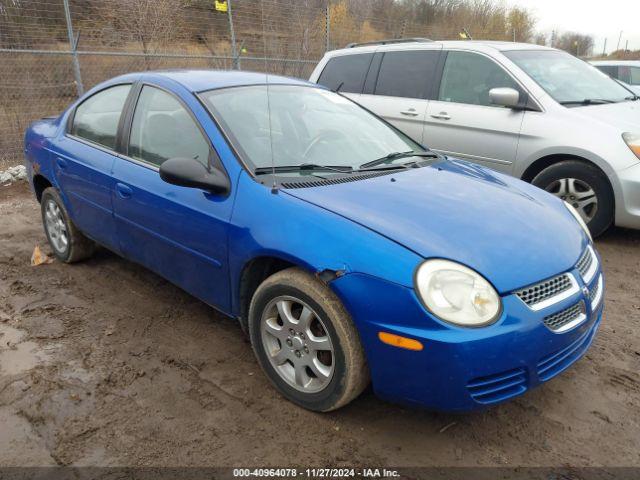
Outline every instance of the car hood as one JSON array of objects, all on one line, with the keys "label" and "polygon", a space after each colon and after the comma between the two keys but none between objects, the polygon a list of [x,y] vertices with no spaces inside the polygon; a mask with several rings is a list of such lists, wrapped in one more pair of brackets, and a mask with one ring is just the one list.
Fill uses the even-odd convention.
[{"label": "car hood", "polygon": [[573,268],[586,245],[586,236],[579,225],[557,198],[525,182],[464,161],[450,160],[437,162],[431,166],[401,171],[374,178],[343,183],[282,190],[288,194],[352,220],[402,245],[425,258],[446,258],[469,266],[487,278],[500,293],[505,293],[550,277]]},{"label": "car hood", "polygon": [[571,108],[571,112],[583,117],[586,117],[593,120],[620,128],[623,131],[629,131],[636,132],[640,131],[640,101],[626,101],[620,103],[586,106]]}]

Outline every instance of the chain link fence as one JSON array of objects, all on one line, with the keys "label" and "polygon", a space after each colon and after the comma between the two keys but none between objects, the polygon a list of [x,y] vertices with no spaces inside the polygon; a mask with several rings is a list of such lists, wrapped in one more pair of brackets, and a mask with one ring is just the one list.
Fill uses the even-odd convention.
[{"label": "chain link fence", "polygon": [[59,113],[80,94],[105,79],[131,71],[180,68],[205,69],[237,69],[259,71],[307,78],[326,50],[343,47],[348,43],[400,37],[458,38],[462,27],[473,27],[475,38],[511,40],[516,35],[504,23],[505,14],[488,16],[477,10],[467,9],[453,21],[447,21],[447,17],[410,16],[395,2],[380,2],[384,10],[375,9],[375,2],[364,0],[225,0],[0,0],[0,170],[22,162],[22,139],[25,128],[35,119]]}]

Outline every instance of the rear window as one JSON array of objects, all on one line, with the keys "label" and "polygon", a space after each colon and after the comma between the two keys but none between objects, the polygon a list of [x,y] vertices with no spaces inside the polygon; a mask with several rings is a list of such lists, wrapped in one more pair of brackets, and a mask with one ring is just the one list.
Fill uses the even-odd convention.
[{"label": "rear window", "polygon": [[434,79],[440,52],[439,50],[407,51],[386,52],[381,63],[375,94],[389,96],[427,99],[430,93]]},{"label": "rear window", "polygon": [[359,54],[338,56],[330,59],[321,74],[318,80],[318,84],[325,86],[334,91],[339,88],[340,92],[355,93],[361,93],[366,75],[373,56],[372,52],[371,54]]}]

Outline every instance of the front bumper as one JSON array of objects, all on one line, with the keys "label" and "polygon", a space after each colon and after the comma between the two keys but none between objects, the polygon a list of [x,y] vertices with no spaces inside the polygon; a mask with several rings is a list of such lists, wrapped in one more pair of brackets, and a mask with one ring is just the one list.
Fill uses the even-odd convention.
[{"label": "front bumper", "polygon": [[[391,401],[445,411],[469,411],[495,404],[516,396],[552,378],[570,366],[587,351],[597,331],[602,316],[603,294],[592,311],[588,293],[583,291],[583,281],[576,270],[571,272],[580,285],[579,291],[564,300],[538,311],[533,311],[514,294],[503,296],[504,311],[500,319],[491,326],[473,329],[452,326],[433,318],[421,305],[412,289],[366,275],[350,274],[336,280],[331,284],[350,312],[359,331],[367,357],[374,390],[378,396]],[[568,308],[584,300],[586,307],[585,320],[565,333],[555,333],[542,323],[545,317]],[[419,340],[424,346],[423,351],[410,351],[384,344],[377,338],[380,331],[387,332]],[[599,270],[588,287],[593,288],[601,276]]]},{"label": "front bumper", "polygon": [[611,182],[615,185],[615,199],[616,203],[615,224],[622,227],[640,229],[640,162],[633,166],[617,172],[610,177]]}]

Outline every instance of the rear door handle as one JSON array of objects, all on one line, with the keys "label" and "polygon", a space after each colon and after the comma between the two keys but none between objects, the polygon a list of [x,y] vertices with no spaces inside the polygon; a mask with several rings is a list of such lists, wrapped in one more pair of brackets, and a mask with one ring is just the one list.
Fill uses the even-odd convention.
[{"label": "rear door handle", "polygon": [[403,115],[408,116],[418,116],[418,114],[414,108],[409,108],[409,109],[401,111],[399,112]]},{"label": "rear door handle", "polygon": [[432,114],[431,117],[437,119],[446,120],[450,120],[451,118],[447,112],[441,112],[438,114]]},{"label": "rear door handle", "polygon": [[124,199],[130,198],[132,195],[132,189],[128,186],[122,183],[117,182],[119,183],[116,183],[116,190],[119,196]]},{"label": "rear door handle", "polygon": [[62,169],[66,169],[68,165],[68,162],[62,158],[58,157],[56,158],[56,162],[59,168]]}]

